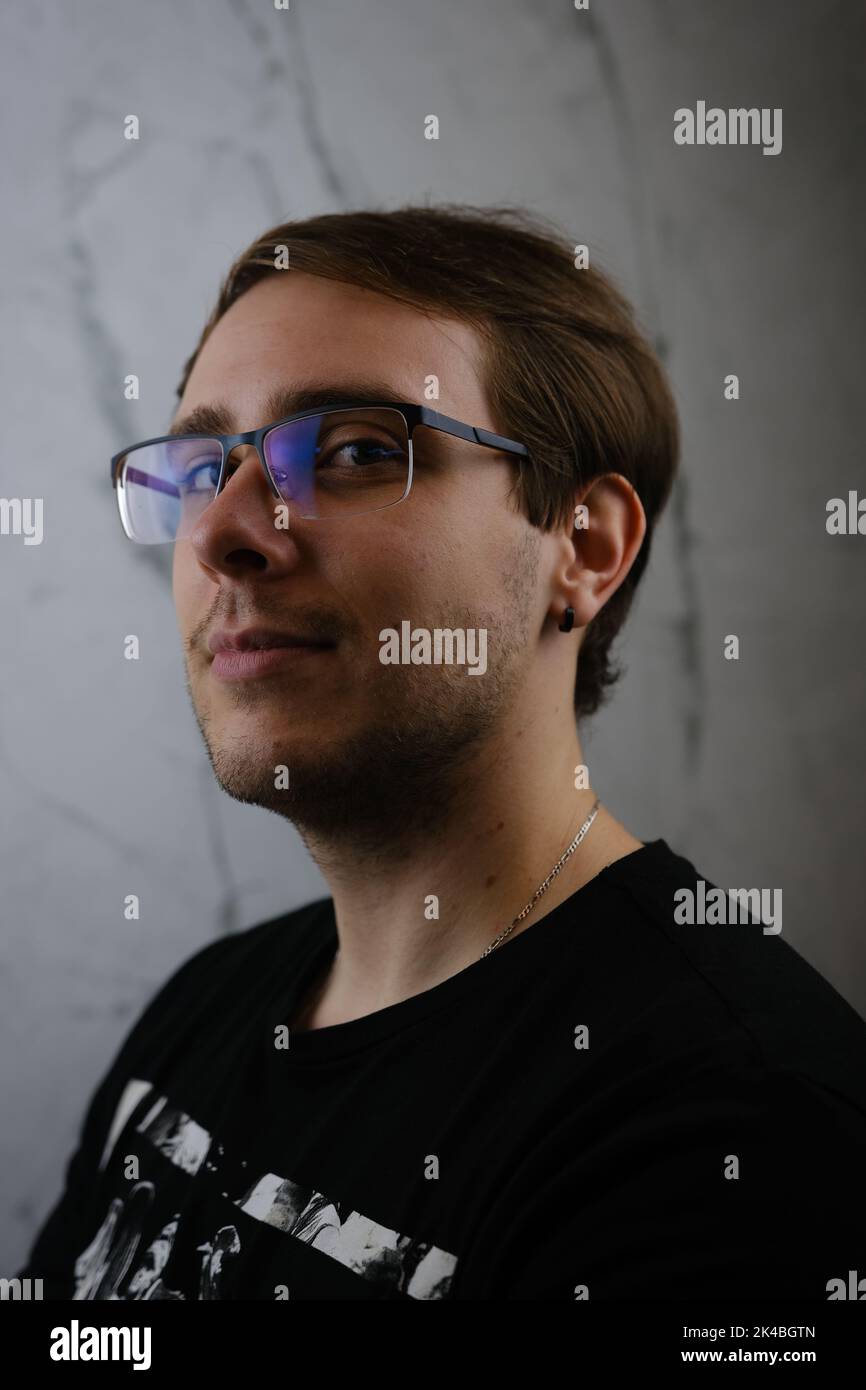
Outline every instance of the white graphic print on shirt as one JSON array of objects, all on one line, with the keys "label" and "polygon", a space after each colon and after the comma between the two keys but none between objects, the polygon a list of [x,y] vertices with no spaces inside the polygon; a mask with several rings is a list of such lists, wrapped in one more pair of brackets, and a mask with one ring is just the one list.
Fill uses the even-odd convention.
[{"label": "white graphic print on shirt", "polygon": [[[415,1299],[447,1298],[457,1258],[432,1244],[403,1236],[354,1210],[342,1215],[340,1203],[311,1188],[269,1171],[253,1180],[232,1204],[252,1218],[318,1249],[360,1277],[377,1282]],[[183,1299],[186,1295],[167,1286],[161,1277],[180,1229],[181,1217],[176,1212],[142,1255],[138,1255],[144,1223],[157,1194],[154,1182],[138,1181],[125,1199],[114,1198],[95,1237],[75,1261],[75,1300]],[[166,1096],[155,1096],[134,1130],[192,1180],[202,1167],[217,1171],[209,1157],[213,1147],[212,1136],[190,1116],[172,1105]],[[226,1223],[196,1249],[201,1259],[197,1299],[221,1299],[221,1277],[227,1264],[242,1251],[237,1227]],[[116,1109],[99,1167],[104,1169],[127,1120],[152,1089],[150,1082],[130,1079]],[[217,1144],[215,1158],[224,1151]],[[137,1256],[139,1264],[129,1275]]]}]

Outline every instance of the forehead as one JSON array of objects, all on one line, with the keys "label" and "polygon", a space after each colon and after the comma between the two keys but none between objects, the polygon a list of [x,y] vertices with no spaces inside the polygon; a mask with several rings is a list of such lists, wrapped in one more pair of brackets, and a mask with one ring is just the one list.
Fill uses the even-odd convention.
[{"label": "forehead", "polygon": [[[372,378],[388,388],[387,397],[425,404],[483,426],[490,418],[482,380],[481,337],[469,323],[429,311],[423,311],[359,287],[292,270],[270,275],[242,295],[216,324],[201,351],[187,383],[177,416],[219,400],[231,406],[238,432],[267,422],[260,415],[267,399],[285,388],[302,389],[309,383],[367,384]],[[431,376],[438,378],[438,400],[428,392]]]}]

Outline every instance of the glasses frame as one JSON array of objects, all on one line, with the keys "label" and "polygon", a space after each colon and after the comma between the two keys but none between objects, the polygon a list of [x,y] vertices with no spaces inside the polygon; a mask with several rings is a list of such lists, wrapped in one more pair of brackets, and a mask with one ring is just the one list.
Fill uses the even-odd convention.
[{"label": "glasses frame", "polygon": [[401,497],[369,511],[319,517],[302,517],[312,521],[344,521],[397,505],[410,494],[413,477],[413,433],[421,425],[451,436],[506,454],[531,459],[530,452],[525,445],[480,427],[476,427],[419,404],[393,401],[349,401],[310,408],[287,416],[256,429],[236,434],[220,434],[198,431],[188,434],[168,434],[147,439],[131,445],[111,457],[110,472],[124,534],[131,540],[136,540],[127,529],[119,490],[121,462],[135,449],[182,439],[205,439],[219,442],[222,452],[220,472],[213,500],[225,489],[228,456],[239,445],[253,445],[272,492],[281,502],[286,503],[271,475],[264,453],[264,442],[272,431],[291,423],[318,415],[327,415],[342,410],[387,409],[399,412],[405,420],[409,445],[409,470],[406,488]]}]

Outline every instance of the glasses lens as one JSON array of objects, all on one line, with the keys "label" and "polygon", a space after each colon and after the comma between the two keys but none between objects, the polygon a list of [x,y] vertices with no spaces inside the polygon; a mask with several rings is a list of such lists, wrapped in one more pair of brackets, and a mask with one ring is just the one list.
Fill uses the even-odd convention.
[{"label": "glasses lens", "polygon": [[221,444],[209,438],[181,437],[131,450],[122,459],[118,474],[118,498],[125,531],[134,541],[146,544],[167,543],[189,535],[204,508],[216,495],[222,459]]},{"label": "glasses lens", "polygon": [[410,443],[406,422],[401,412],[390,409],[347,408],[321,413],[276,427],[265,436],[264,451],[267,467],[282,498],[303,517],[324,517],[368,512],[392,505],[407,495],[410,479]]}]

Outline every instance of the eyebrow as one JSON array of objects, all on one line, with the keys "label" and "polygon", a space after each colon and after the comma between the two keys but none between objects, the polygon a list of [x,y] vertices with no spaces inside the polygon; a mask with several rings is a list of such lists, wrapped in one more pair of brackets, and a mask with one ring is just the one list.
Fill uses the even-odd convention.
[{"label": "eyebrow", "polygon": [[[382,401],[400,401],[400,394],[387,384],[367,381],[362,383],[315,385],[299,389],[278,387],[272,390],[265,399],[264,410],[267,424],[305,410],[344,404],[370,405]],[[198,405],[182,416],[175,416],[168,428],[169,434],[182,435],[204,433],[231,434],[236,432],[236,418],[231,407],[224,401]]]}]

